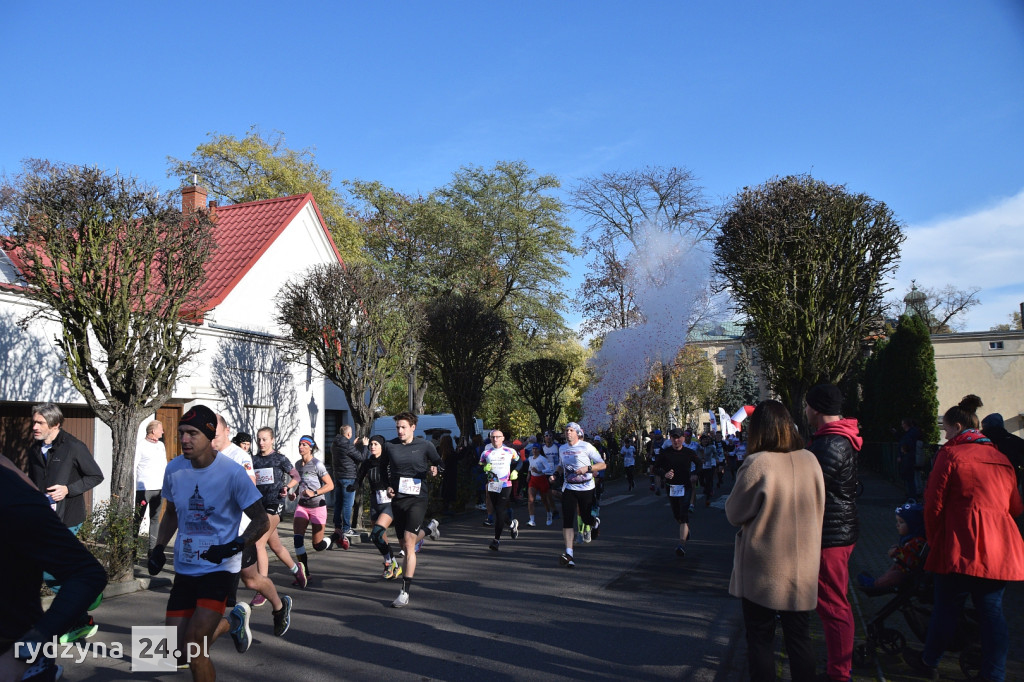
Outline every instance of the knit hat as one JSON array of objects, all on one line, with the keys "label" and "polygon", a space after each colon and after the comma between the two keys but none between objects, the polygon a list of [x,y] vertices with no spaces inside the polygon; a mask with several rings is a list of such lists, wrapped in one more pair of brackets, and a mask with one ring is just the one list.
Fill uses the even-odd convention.
[{"label": "knit hat", "polygon": [[1004,420],[1001,414],[997,413],[993,413],[986,416],[982,421],[982,429],[993,429],[991,428],[1001,429],[1005,428],[1004,424]]},{"label": "knit hat", "polygon": [[251,434],[244,432],[238,432],[231,442],[236,445],[241,445],[241,443],[246,442],[252,443],[253,440]]},{"label": "knit hat", "polygon": [[915,537],[925,537],[925,529],[923,513],[923,506],[920,504],[912,504],[908,503],[896,509],[896,515],[907,523],[909,530],[908,535]]},{"label": "knit hat", "polygon": [[215,438],[217,426],[217,415],[209,408],[204,405],[198,404],[189,409],[179,420],[179,425],[185,425],[193,427],[197,429],[211,441]]},{"label": "knit hat", "polygon": [[814,386],[807,391],[806,398],[807,405],[821,414],[832,416],[841,414],[843,400],[843,396],[838,387],[833,384],[825,383]]}]

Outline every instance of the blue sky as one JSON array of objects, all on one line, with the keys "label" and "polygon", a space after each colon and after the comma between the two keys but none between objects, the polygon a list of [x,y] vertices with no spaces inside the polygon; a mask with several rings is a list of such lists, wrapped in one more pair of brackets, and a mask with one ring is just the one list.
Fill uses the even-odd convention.
[{"label": "blue sky", "polygon": [[213,131],[243,136],[251,124],[284,132],[289,147],[315,147],[318,161],[341,178],[375,179],[406,192],[427,192],[448,181],[458,167],[519,159],[571,186],[582,176],[652,165],[682,165],[695,172],[714,201],[778,175],[805,172],[885,201],[909,227],[897,292],[915,278],[925,286],[981,286],[983,304],[968,318],[968,329],[985,329],[1004,320],[1024,298],[1024,5],[1016,0],[966,2],[441,2],[341,3],[215,2],[204,5],[172,3],[4,3],[0,8],[0,54],[5,71],[0,121],[0,171],[15,172],[25,156],[118,168],[171,189],[179,181],[166,178],[166,156],[186,157]]}]

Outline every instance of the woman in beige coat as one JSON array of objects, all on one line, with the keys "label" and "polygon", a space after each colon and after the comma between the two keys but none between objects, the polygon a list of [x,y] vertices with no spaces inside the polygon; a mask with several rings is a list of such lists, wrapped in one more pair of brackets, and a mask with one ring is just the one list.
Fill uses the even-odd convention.
[{"label": "woman in beige coat", "polygon": [[815,679],[815,661],[809,633],[809,617],[817,602],[817,587],[825,493],[822,471],[814,455],[802,447],[800,436],[786,408],[778,401],[768,400],[758,404],[749,422],[748,455],[737,473],[736,483],[725,504],[728,521],[741,529],[736,534],[734,562],[729,593],[742,599],[750,677],[756,682],[775,679],[774,644],[776,614],[780,617],[793,681],[798,682]]}]

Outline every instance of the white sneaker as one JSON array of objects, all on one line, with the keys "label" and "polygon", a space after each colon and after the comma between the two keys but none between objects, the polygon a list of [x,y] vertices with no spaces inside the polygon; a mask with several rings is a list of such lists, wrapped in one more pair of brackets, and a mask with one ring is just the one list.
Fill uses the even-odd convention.
[{"label": "white sneaker", "polygon": [[546,525],[550,526],[553,522],[552,514],[548,512],[546,520]]},{"label": "white sneaker", "polygon": [[392,607],[397,608],[401,608],[407,606],[409,603],[409,595],[406,591],[402,590],[396,599],[392,602]]},{"label": "white sneaker", "polygon": [[439,527],[439,523],[436,519],[432,519],[428,525],[427,528],[429,536],[433,541],[439,540],[440,536]]},{"label": "white sneaker", "polygon": [[519,532],[518,528],[519,524],[518,520],[514,519],[511,524],[510,529],[510,534],[513,540],[517,539]]},{"label": "white sneaker", "polygon": [[533,518],[532,518],[528,520],[527,525],[533,527],[537,526]]}]

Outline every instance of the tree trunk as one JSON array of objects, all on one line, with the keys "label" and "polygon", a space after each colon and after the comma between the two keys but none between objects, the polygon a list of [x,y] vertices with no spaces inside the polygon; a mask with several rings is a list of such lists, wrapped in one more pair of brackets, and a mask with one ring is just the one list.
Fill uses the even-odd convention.
[{"label": "tree trunk", "polygon": [[[120,406],[115,406],[108,423],[112,438],[112,469],[110,479],[111,496],[106,526],[103,530],[110,553],[106,568],[111,581],[122,581],[132,576],[135,559],[136,538],[134,528],[134,461],[138,427],[145,414]],[[151,534],[157,530],[151,529]]]}]

